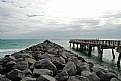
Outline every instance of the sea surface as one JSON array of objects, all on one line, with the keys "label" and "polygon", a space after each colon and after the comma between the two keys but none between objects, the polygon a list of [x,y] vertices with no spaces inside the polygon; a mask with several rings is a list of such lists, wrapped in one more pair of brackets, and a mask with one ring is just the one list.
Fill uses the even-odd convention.
[{"label": "sea surface", "polygon": [[[69,46],[69,39],[48,39],[51,40],[53,42],[54,42],[62,46],[68,50],[69,50],[75,53],[76,54],[80,55],[81,56],[87,60],[92,62],[95,63],[96,66],[101,67],[112,70],[119,74],[120,78],[121,76],[121,69],[117,69],[116,63],[118,58],[119,53],[115,52],[117,51],[115,49],[114,51],[116,58],[114,61],[112,55],[112,51],[113,50],[109,49],[104,50],[103,57],[103,61],[100,61],[97,57],[98,53],[96,49],[95,47],[95,49],[92,53],[92,56],[90,57],[87,56],[86,52],[82,51],[77,51],[73,49],[72,50]],[[33,45],[35,45],[39,43],[41,43],[45,40],[47,39],[0,39],[0,58],[3,58],[4,56],[9,54],[9,55],[15,52],[17,52]]]}]

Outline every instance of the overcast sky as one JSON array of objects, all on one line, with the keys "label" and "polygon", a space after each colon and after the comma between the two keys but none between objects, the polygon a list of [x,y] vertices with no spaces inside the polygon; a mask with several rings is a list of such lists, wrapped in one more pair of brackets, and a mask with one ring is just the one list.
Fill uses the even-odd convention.
[{"label": "overcast sky", "polygon": [[121,0],[0,0],[0,38],[110,38],[117,38],[121,39]]}]

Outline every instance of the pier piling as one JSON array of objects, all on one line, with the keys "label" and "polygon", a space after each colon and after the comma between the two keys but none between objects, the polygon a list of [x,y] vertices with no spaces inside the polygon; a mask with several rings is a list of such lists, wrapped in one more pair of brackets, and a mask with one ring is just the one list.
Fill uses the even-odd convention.
[{"label": "pier piling", "polygon": [[120,64],[121,54],[121,40],[106,40],[92,39],[72,39],[68,42],[70,43],[70,48],[72,43],[73,45],[72,49],[73,48],[74,50],[75,46],[76,43],[77,47],[76,45],[76,50],[79,50],[79,46],[78,45],[80,45],[80,50],[88,51],[88,55],[91,56],[91,53],[94,47],[95,47],[99,48],[97,49],[98,51],[98,56],[101,61],[103,57],[103,50],[106,49],[112,49],[112,55],[114,60],[115,58],[114,49],[117,48],[116,50],[118,50],[116,51],[120,53],[118,57],[117,66],[119,68],[120,68]]}]

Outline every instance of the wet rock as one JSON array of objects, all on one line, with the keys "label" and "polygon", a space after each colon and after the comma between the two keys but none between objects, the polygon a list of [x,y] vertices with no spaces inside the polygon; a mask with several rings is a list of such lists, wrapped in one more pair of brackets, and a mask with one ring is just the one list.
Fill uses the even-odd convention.
[{"label": "wet rock", "polygon": [[22,80],[23,77],[25,77],[24,73],[21,71],[17,69],[15,69],[10,72],[6,74],[6,77],[11,80],[14,81],[18,81]]},{"label": "wet rock", "polygon": [[63,71],[59,73],[55,76],[55,77],[57,81],[67,81],[67,80],[69,77],[68,73],[66,72],[68,71]]},{"label": "wet rock", "polygon": [[95,73],[99,71],[106,73],[110,72],[108,70],[101,67],[94,67],[93,69],[93,73],[94,71]]},{"label": "wet rock", "polygon": [[28,68],[28,63],[25,61],[18,61],[15,66],[15,69],[24,70]]},{"label": "wet rock", "polygon": [[90,62],[87,62],[89,65],[90,70],[92,71],[94,66],[94,63]]},{"label": "wet rock", "polygon": [[77,57],[73,57],[71,60],[77,67],[77,64],[79,61]]},{"label": "wet rock", "polygon": [[57,70],[62,70],[65,66],[65,64],[63,64],[58,61],[53,61],[52,63],[56,66]]},{"label": "wet rock", "polygon": [[6,64],[5,72],[9,72],[13,70],[15,65],[16,65],[16,62],[15,61],[11,61]]},{"label": "wet rock", "polygon": [[41,75],[35,80],[38,81],[56,81],[56,79],[48,75]]},{"label": "wet rock", "polygon": [[7,78],[5,77],[7,76],[1,75],[0,76],[0,81],[11,81]]},{"label": "wet rock", "polygon": [[53,76],[53,71],[46,69],[34,69],[33,71],[33,75],[36,79],[37,78],[41,75],[48,75]]},{"label": "wet rock", "polygon": [[22,53],[15,53],[10,56],[13,56],[17,59],[22,57]]},{"label": "wet rock", "polygon": [[77,65],[77,74],[79,74],[80,75],[82,71],[90,71],[89,64],[88,64],[85,62],[78,62]]},{"label": "wet rock", "polygon": [[25,75],[25,77],[32,77],[32,73],[30,69],[25,69],[27,70],[23,70],[23,72]]},{"label": "wet rock", "polygon": [[113,78],[109,81],[121,81],[115,78]]},{"label": "wet rock", "polygon": [[82,71],[81,74],[81,76],[87,77],[89,81],[100,81],[100,78],[96,75],[95,74],[90,72],[91,71]]},{"label": "wet rock", "polygon": [[69,75],[75,75],[76,73],[76,65],[71,61],[67,62],[67,63],[64,68],[63,70],[67,71]]},{"label": "wet rock", "polygon": [[51,54],[43,54],[39,57],[41,57],[41,59],[50,59],[55,56]]},{"label": "wet rock", "polygon": [[77,76],[69,76],[69,79],[66,81],[89,81],[88,78],[87,78],[83,76],[75,75]]},{"label": "wet rock", "polygon": [[3,68],[0,64],[0,74],[3,74],[4,73]]},{"label": "wet rock", "polygon": [[[101,71],[97,71],[99,72],[96,72],[96,74],[100,79],[100,81],[109,81],[113,78],[118,78],[114,73],[108,72],[110,73],[105,73]],[[105,77],[105,78],[104,79],[104,77]]]},{"label": "wet rock", "polygon": [[25,62],[32,64],[33,64],[37,61],[35,59],[31,58],[25,58]]},{"label": "wet rock", "polygon": [[64,58],[60,56],[53,56],[55,57],[51,57],[52,62],[57,61],[61,63],[61,64],[65,64],[66,62]]},{"label": "wet rock", "polygon": [[55,65],[48,59],[43,59],[35,63],[35,68],[38,69],[48,69],[54,71],[52,72],[56,72],[57,69]]},{"label": "wet rock", "polygon": [[21,80],[23,81],[36,81],[36,78],[28,77],[26,77]]}]

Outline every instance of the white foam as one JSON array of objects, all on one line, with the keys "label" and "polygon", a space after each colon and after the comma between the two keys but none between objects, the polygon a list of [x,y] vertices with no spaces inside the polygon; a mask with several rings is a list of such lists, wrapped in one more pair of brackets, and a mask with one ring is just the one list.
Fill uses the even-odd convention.
[{"label": "white foam", "polygon": [[19,51],[23,49],[0,49],[0,58],[2,58],[6,55],[9,55]]}]

